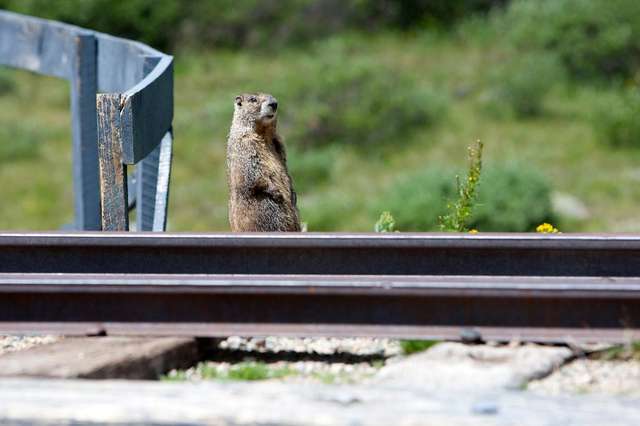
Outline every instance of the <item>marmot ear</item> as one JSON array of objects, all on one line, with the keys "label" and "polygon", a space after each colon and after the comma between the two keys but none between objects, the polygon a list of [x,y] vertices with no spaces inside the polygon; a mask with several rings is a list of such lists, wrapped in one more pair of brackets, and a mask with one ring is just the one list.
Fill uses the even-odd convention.
[{"label": "marmot ear", "polygon": [[235,101],[235,103],[239,106],[243,105],[242,104],[242,97],[240,96],[236,96]]}]

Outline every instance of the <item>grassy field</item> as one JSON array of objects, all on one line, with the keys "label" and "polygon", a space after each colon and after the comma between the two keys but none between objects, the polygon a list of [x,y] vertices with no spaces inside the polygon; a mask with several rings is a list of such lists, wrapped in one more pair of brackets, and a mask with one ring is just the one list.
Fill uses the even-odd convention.
[{"label": "grassy field", "polygon": [[[281,102],[279,125],[291,152],[290,161],[303,221],[308,222],[309,230],[371,231],[382,207],[393,210],[403,207],[385,204],[399,179],[428,169],[464,172],[467,146],[479,138],[485,144],[484,171],[514,162],[538,170],[546,177],[554,192],[572,195],[587,206],[589,217],[580,221],[560,217],[558,226],[564,231],[640,231],[637,213],[640,206],[640,149],[613,148],[598,141],[593,129],[594,106],[608,87],[556,84],[545,98],[541,115],[524,119],[493,114],[486,101],[488,75],[503,59],[504,52],[479,37],[435,35],[426,31],[413,34],[386,33],[375,35],[344,34],[303,49],[291,49],[269,54],[252,51],[180,52],[176,56],[175,150],[168,229],[172,231],[228,231],[225,168],[225,141],[232,114],[234,94],[250,91],[272,92]],[[69,103],[66,83],[13,70],[9,75],[13,88],[0,93],[0,194],[0,229],[56,229],[71,220],[72,210]],[[378,65],[383,78],[393,83],[398,76],[405,76],[439,94],[447,109],[435,123],[414,126],[413,130],[377,144],[362,146],[346,137],[328,146],[315,146],[313,140],[304,140],[293,121],[298,108],[323,107],[304,97],[305,87],[312,88],[319,76],[315,63],[332,54],[331,67],[354,61]],[[386,128],[386,120],[376,115],[375,127]],[[424,197],[424,188],[417,184],[413,196]],[[496,190],[481,181],[480,192]],[[424,98],[425,103],[440,102],[438,96]],[[351,108],[357,108],[359,100],[350,98]]]}]

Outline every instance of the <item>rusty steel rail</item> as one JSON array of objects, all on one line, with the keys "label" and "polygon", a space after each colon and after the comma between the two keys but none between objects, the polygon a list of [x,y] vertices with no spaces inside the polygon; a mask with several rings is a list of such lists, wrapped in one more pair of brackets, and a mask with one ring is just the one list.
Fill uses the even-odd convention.
[{"label": "rusty steel rail", "polygon": [[467,337],[503,340],[519,339],[537,341],[622,341],[640,338],[640,278],[426,276],[210,275],[66,274],[0,274],[0,332],[9,333],[38,331],[71,334],[125,334],[215,336],[238,335],[363,336],[456,339]]},{"label": "rusty steel rail", "polygon": [[515,276],[599,276],[640,277],[640,235],[610,234],[599,235],[481,234],[476,235],[409,233],[368,234],[291,233],[264,234],[76,233],[0,233],[0,272],[29,273],[54,273],[197,274],[306,274],[347,275],[460,275]]},{"label": "rusty steel rail", "polygon": [[466,235],[444,234],[109,234],[12,234],[0,234],[0,333],[28,332],[35,333],[219,336],[238,335],[367,336],[407,338],[520,340],[537,341],[597,341],[621,342],[640,338],[640,237],[631,235],[576,235],[494,234]]}]

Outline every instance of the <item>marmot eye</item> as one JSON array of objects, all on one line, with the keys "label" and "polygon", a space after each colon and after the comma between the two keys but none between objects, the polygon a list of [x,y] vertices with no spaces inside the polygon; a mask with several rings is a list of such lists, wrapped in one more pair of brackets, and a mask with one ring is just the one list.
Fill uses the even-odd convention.
[{"label": "marmot eye", "polygon": [[255,103],[256,101],[257,103],[257,98],[253,96],[249,98],[249,102]]}]

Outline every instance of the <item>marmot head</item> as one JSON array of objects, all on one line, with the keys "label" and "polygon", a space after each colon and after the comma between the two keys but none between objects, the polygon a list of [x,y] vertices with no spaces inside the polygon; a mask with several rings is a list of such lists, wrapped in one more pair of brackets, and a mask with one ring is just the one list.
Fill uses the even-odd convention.
[{"label": "marmot head", "polygon": [[233,121],[233,126],[248,127],[259,131],[261,129],[275,126],[278,102],[272,95],[261,93],[255,93],[253,94],[243,94],[235,97],[235,103]]}]

